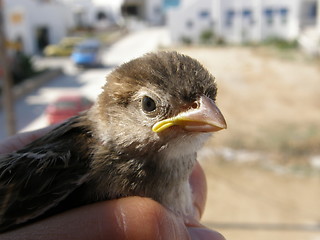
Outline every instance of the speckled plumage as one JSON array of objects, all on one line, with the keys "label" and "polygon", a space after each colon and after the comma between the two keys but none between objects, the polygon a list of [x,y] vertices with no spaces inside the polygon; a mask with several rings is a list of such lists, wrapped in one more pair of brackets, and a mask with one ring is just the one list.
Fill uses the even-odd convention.
[{"label": "speckled plumage", "polygon": [[[188,179],[196,159],[196,152],[211,133],[204,132],[188,131],[180,126],[173,126],[162,132],[155,132],[151,130],[155,123],[175,116],[182,112],[197,107],[201,95],[213,103],[217,92],[213,77],[199,62],[187,56],[174,52],[160,52],[149,54],[120,66],[109,75],[103,92],[90,110],[72,118],[47,134],[20,150],[0,157],[0,231],[4,231],[71,208],[99,201],[134,195],[149,197],[159,202],[178,214],[191,214],[193,210],[191,192]],[[142,108],[142,100],[146,95],[155,102],[156,110],[146,111]]]}]

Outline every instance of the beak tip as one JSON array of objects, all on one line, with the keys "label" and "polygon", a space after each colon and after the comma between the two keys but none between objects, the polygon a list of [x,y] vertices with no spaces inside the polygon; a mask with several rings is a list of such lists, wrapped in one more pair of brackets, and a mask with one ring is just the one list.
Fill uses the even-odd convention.
[{"label": "beak tip", "polygon": [[223,123],[221,127],[223,128],[221,129],[227,129],[228,127],[226,122],[225,119],[224,119]]},{"label": "beak tip", "polygon": [[176,116],[171,118],[165,119],[154,124],[152,128],[152,132],[158,133],[174,125],[178,125],[182,126],[185,130],[196,132],[196,131],[201,132],[214,132],[222,130],[227,129],[227,125],[226,121],[224,117],[218,108],[212,100],[206,97],[202,97],[200,101],[200,108],[194,110],[194,109],[181,113]]}]

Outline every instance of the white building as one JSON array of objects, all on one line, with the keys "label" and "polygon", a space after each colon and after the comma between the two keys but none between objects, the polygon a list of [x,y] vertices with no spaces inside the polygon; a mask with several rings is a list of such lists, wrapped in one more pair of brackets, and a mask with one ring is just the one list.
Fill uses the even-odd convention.
[{"label": "white building", "polygon": [[249,41],[250,42],[256,42],[274,37],[290,40],[296,39],[299,35],[302,28],[307,25],[312,23],[316,17],[312,15],[317,7],[317,0],[223,0],[185,0],[176,8],[171,9],[168,14],[168,24],[173,42],[178,42],[184,38],[189,38],[195,42],[199,42],[199,37],[203,31],[211,30],[217,35],[227,41],[236,43]]},{"label": "white building", "polygon": [[46,45],[58,43],[63,37],[67,36],[69,30],[80,25],[84,27],[101,28],[105,28],[121,20],[121,6],[122,0],[4,0],[4,15],[6,34],[8,39],[11,43],[15,43],[19,42],[22,47],[22,51],[29,55],[42,52],[42,50]]},{"label": "white building", "polygon": [[20,42],[22,49],[22,51],[28,54],[33,54],[41,51],[46,44],[56,43],[67,34],[67,31],[71,24],[71,20],[65,7],[65,6],[57,1],[39,0],[4,0],[4,17],[6,33],[8,41],[13,42]]},{"label": "white building", "polygon": [[302,5],[302,9],[301,13],[303,17],[301,25],[303,29],[302,30],[300,35],[298,39],[298,41],[303,50],[310,55],[316,56],[320,56],[320,0],[315,1],[311,0],[304,0],[304,4]]},{"label": "white building", "polygon": [[125,18],[129,19],[134,18],[134,19],[146,22],[151,25],[158,25],[163,24],[164,20],[164,14],[163,10],[162,5],[163,0],[124,0],[123,4],[122,5],[122,13]]},{"label": "white building", "polygon": [[104,28],[116,24],[120,24],[122,19],[121,12],[121,5],[123,2],[123,0],[58,0],[64,3],[69,10],[72,16],[73,23],[75,27]]},{"label": "white building", "polygon": [[260,0],[242,1],[236,0],[238,1],[220,1],[222,16],[220,20],[221,28],[219,32],[223,38],[227,39],[232,42],[259,41],[272,37],[276,37],[288,40],[293,40],[299,35],[299,0],[281,0],[283,1],[273,0],[264,1]]},{"label": "white building", "polygon": [[180,6],[173,8],[169,9],[167,21],[173,42],[177,42],[181,40],[190,40],[193,42],[197,42],[201,33],[204,31],[210,30],[214,28],[214,20],[213,15],[212,0],[203,0],[199,1],[195,0],[185,0],[181,2]]},{"label": "white building", "polygon": [[122,13],[125,18],[134,18],[145,22],[151,25],[163,25],[166,19],[165,18],[167,10],[175,6],[179,5],[179,3],[185,0],[124,0],[122,6]]}]

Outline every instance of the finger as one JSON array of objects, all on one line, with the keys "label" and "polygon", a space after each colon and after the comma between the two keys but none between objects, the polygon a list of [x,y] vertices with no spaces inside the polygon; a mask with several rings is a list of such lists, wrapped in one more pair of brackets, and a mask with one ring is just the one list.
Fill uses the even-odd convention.
[{"label": "finger", "polygon": [[189,180],[192,189],[193,195],[193,203],[196,210],[195,216],[194,217],[198,220],[200,219],[204,211],[206,202],[207,194],[207,184],[205,175],[203,170],[199,163],[200,162],[196,162]]},{"label": "finger", "polygon": [[37,240],[44,239],[49,240],[62,239],[66,240],[70,239],[87,240],[130,239],[134,240],[165,239],[179,240],[190,239],[189,234],[182,220],[156,202],[150,199],[138,197],[130,197],[126,198],[99,203],[86,206],[63,213],[14,231],[4,234],[0,237],[2,240],[17,239],[32,239]]},{"label": "finger", "polygon": [[209,229],[202,227],[192,227],[188,228],[189,233],[192,240],[225,240],[225,238],[219,232],[213,231]]}]

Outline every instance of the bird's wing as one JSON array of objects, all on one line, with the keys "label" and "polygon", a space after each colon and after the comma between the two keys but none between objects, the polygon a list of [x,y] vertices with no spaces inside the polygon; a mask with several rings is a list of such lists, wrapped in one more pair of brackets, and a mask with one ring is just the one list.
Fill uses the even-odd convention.
[{"label": "bird's wing", "polygon": [[[40,139],[23,149],[13,153],[2,156],[0,156],[0,232],[40,216],[63,200],[74,190],[87,180],[88,164],[86,160],[82,159],[81,155],[76,150],[82,147],[77,145],[77,135],[66,136],[66,132],[71,132],[67,129],[60,137],[63,127],[60,127],[55,137],[52,133]],[[60,141],[64,135],[68,140]]]}]

